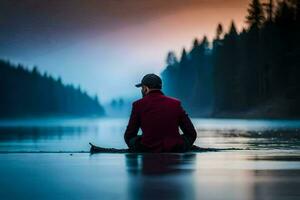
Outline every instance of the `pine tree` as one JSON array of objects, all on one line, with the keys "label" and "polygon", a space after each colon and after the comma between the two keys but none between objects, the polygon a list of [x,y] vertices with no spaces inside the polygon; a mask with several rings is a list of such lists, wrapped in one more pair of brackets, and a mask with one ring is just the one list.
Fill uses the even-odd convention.
[{"label": "pine tree", "polygon": [[248,15],[246,17],[246,21],[248,24],[250,28],[260,28],[262,25],[265,19],[262,6],[259,0],[252,0],[252,1],[249,6],[248,11]]},{"label": "pine tree", "polygon": [[169,66],[174,65],[178,63],[175,53],[172,51],[170,51],[167,56],[166,61],[167,66]]},{"label": "pine tree", "polygon": [[219,40],[221,39],[221,35],[223,34],[223,28],[222,24],[218,24],[216,32],[216,39]]},{"label": "pine tree", "polygon": [[186,48],[183,48],[180,61],[180,64],[185,64],[188,60],[187,53],[185,49]]},{"label": "pine tree", "polygon": [[201,43],[202,48],[206,51],[208,49],[209,45],[209,44],[207,36],[204,36]]},{"label": "pine tree", "polygon": [[197,48],[199,46],[199,42],[197,38],[195,40],[194,38],[193,47],[193,48]]},{"label": "pine tree", "polygon": [[230,35],[234,37],[236,37],[238,35],[235,23],[234,22],[233,20],[231,23],[229,34]]},{"label": "pine tree", "polygon": [[298,27],[300,23],[300,0],[296,0],[296,20],[298,23]]},{"label": "pine tree", "polygon": [[273,21],[274,6],[274,2],[273,0],[269,0],[269,1],[268,3],[264,3],[263,5],[265,8],[267,15],[267,20],[269,21]]}]

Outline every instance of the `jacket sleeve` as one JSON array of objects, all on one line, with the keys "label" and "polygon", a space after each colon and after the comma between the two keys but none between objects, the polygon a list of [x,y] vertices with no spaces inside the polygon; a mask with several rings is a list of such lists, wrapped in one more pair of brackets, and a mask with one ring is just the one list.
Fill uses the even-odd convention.
[{"label": "jacket sleeve", "polygon": [[197,133],[188,115],[184,109],[182,107],[180,102],[179,110],[180,114],[179,121],[179,126],[183,133],[183,137],[185,141],[188,145],[192,146],[196,139],[197,135]]},{"label": "jacket sleeve", "polygon": [[139,128],[140,128],[140,121],[139,117],[136,103],[133,103],[132,105],[132,109],[129,121],[124,135],[124,139],[128,147],[132,147],[134,142],[134,138],[137,136]]}]

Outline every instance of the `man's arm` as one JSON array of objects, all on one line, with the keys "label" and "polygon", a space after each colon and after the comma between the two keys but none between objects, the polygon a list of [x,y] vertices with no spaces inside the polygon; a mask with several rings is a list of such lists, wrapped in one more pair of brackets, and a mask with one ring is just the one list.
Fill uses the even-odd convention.
[{"label": "man's arm", "polygon": [[129,148],[133,147],[134,146],[136,137],[137,137],[138,131],[140,127],[140,121],[137,110],[136,105],[134,102],[132,105],[132,109],[129,121],[125,132],[124,137],[125,141]]},{"label": "man's arm", "polygon": [[179,123],[180,129],[181,129],[183,133],[183,137],[185,141],[186,144],[190,147],[192,146],[196,139],[197,135],[197,133],[188,115],[184,109],[182,107],[180,103],[180,116]]}]

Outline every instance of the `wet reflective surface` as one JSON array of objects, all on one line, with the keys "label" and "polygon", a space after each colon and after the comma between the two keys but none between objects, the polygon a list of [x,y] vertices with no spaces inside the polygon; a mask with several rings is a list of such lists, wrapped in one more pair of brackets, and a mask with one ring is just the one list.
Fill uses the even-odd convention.
[{"label": "wet reflective surface", "polygon": [[[89,147],[88,142],[92,142],[99,146],[107,147],[122,148],[126,147],[123,136],[128,120],[124,118],[116,119],[105,118],[83,119],[77,119],[51,118],[49,119],[17,120],[11,121],[0,121],[0,152],[31,151],[86,151]],[[300,121],[268,120],[238,120],[192,119],[198,133],[196,144],[202,147],[223,148],[239,148],[264,149],[273,150],[277,149],[300,150]]]},{"label": "wet reflective surface", "polygon": [[[210,120],[192,119],[198,131],[197,144],[203,147],[212,147],[216,148],[233,147],[242,148],[246,150],[200,153],[172,154],[89,154],[87,142],[91,141],[101,146],[121,148],[125,147],[122,135],[127,123],[127,119],[98,119],[52,120],[5,122],[0,122],[0,199],[223,199],[300,199],[300,141],[298,131],[299,121],[263,121],[231,120]],[[38,153],[41,151],[49,153]]]}]

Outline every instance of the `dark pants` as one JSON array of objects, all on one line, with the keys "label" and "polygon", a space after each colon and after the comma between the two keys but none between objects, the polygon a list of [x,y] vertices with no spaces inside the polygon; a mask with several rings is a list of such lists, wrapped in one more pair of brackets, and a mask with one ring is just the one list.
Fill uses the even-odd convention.
[{"label": "dark pants", "polygon": [[[148,150],[141,142],[142,136],[139,136],[132,138],[130,143],[132,144],[129,146],[129,150],[133,152],[149,152],[149,148]],[[187,138],[183,135],[180,136],[182,137],[184,142],[184,146],[179,146],[174,148],[171,152],[186,152],[190,150],[192,146],[192,144],[190,144],[188,138]]]}]

